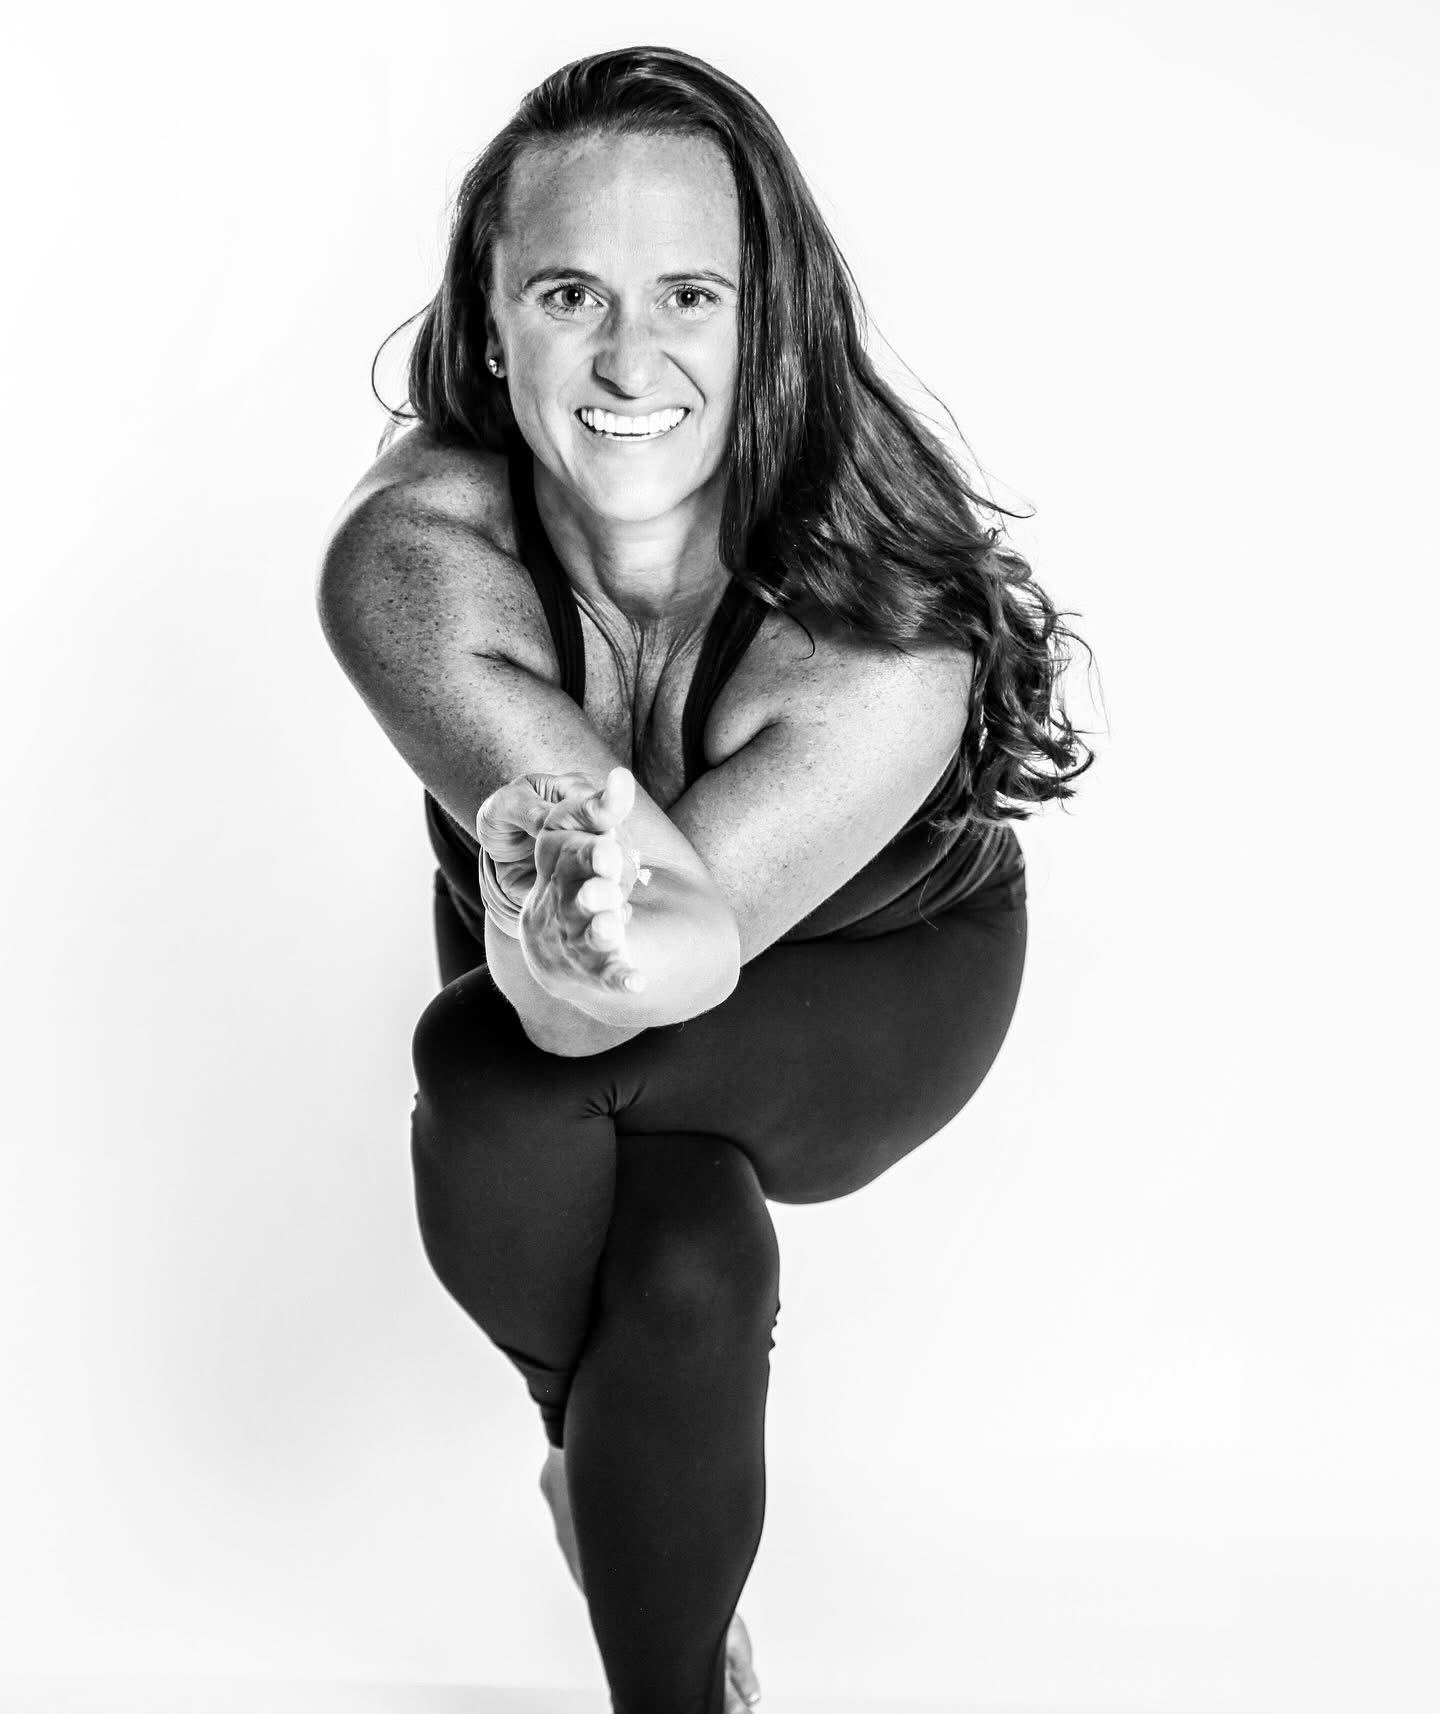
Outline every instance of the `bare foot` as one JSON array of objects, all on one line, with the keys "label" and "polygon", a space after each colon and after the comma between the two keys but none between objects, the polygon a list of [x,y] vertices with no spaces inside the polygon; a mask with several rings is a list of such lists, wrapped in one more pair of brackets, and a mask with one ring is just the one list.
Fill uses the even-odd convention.
[{"label": "bare foot", "polygon": [[[558,1542],[574,1580],[583,1593],[584,1587],[570,1505],[563,1450],[551,1446],[539,1479],[541,1490],[551,1510]],[[752,1661],[752,1647],[747,1627],[737,1610],[726,1637],[727,1681],[725,1714],[745,1714],[760,1701],[760,1689]]]},{"label": "bare foot", "polygon": [[747,1627],[737,1610],[732,1619],[727,1638],[727,1685],[725,1714],[743,1714],[760,1702],[760,1685],[753,1666],[751,1643]]},{"label": "bare foot", "polygon": [[558,1541],[567,1564],[577,1585],[583,1593],[584,1587],[569,1499],[563,1449],[550,1446],[540,1478],[541,1490],[551,1510]]}]

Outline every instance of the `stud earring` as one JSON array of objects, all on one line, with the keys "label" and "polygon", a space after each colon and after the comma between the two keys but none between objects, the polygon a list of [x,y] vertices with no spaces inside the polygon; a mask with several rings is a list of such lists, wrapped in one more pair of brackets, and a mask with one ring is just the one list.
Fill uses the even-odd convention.
[{"label": "stud earring", "polygon": [[491,357],[487,359],[487,365],[493,375],[498,378],[501,374],[501,370],[498,362],[495,358]]}]

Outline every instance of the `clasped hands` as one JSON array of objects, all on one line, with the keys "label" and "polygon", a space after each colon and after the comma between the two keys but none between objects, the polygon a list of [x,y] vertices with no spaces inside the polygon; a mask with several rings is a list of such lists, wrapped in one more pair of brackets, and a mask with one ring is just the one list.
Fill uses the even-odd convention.
[{"label": "clasped hands", "polygon": [[634,910],[629,899],[636,884],[649,880],[619,829],[634,807],[636,783],[629,769],[613,768],[601,785],[585,773],[525,774],[504,784],[480,805],[475,832],[481,848],[481,890],[489,917],[519,942],[532,975],[549,992],[563,998],[600,987],[613,992],[636,993],[645,987],[645,977],[631,960],[624,930]]}]

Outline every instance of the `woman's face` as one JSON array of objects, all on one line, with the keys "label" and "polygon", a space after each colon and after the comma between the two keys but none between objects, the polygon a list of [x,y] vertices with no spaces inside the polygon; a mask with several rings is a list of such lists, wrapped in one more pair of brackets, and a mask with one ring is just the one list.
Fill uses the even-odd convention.
[{"label": "woman's face", "polygon": [[705,137],[605,137],[526,151],[512,168],[504,229],[494,249],[486,354],[499,358],[518,426],[539,460],[594,514],[614,522],[656,520],[722,488],[738,373],[737,311],[740,253],[738,202],[730,165],[718,146]]}]

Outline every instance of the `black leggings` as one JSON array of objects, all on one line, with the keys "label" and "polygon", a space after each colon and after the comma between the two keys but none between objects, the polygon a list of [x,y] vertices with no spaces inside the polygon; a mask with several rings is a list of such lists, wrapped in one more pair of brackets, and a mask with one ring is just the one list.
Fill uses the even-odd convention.
[{"label": "black leggings", "polygon": [[867,1184],[946,1125],[980,1085],[1005,1036],[1018,994],[1026,939],[1025,908],[962,909],[872,940],[775,944],[743,967],[737,989],[716,1009],[585,1058],[551,1056],[529,1042],[437,876],[435,919],[443,988],[421,1016],[413,1042],[418,1086],[412,1140],[420,1228],[427,1254],[443,1285],[524,1375],[551,1444],[562,1445],[589,1612],[617,1714],[723,1714],[726,1633],[759,1545],[765,1502],[764,1419],[778,1298],[778,1245],[766,1202],[809,1203],[841,1197]]}]

